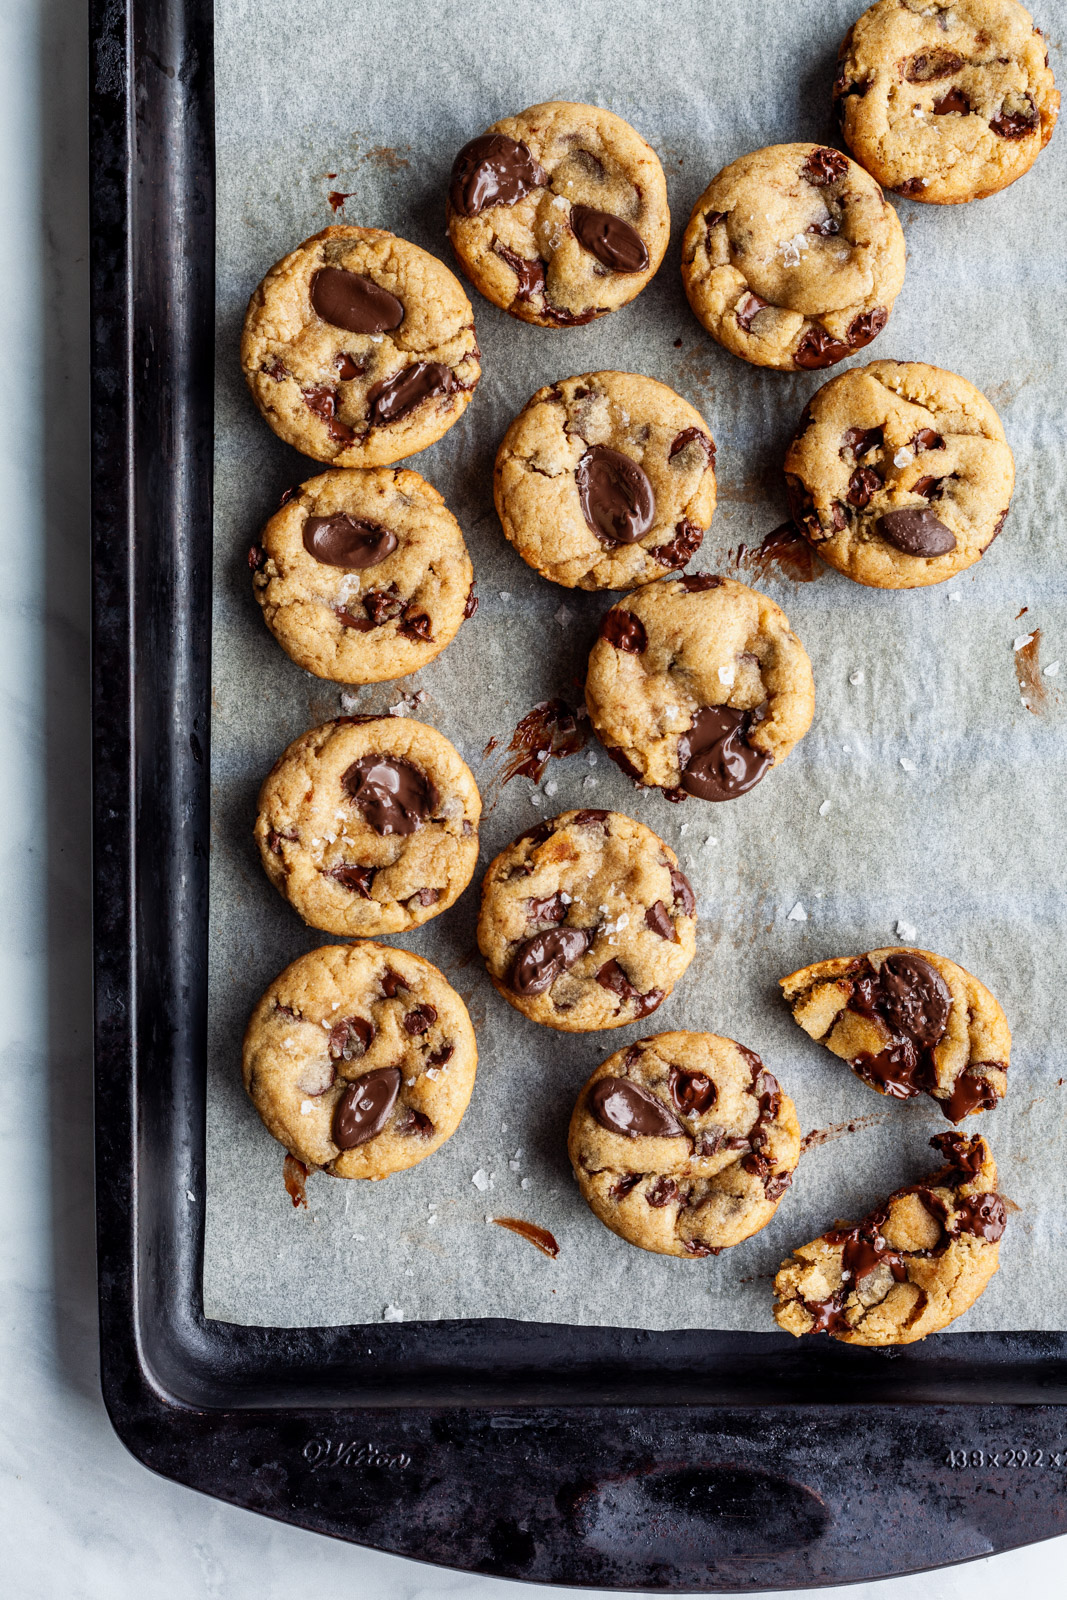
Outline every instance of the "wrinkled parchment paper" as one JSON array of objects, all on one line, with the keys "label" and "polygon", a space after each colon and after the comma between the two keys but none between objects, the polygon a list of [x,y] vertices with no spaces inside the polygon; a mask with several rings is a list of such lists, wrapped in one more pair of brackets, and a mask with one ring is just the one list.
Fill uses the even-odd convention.
[{"label": "wrinkled parchment paper", "polygon": [[[808,584],[736,570],[730,552],[755,545],[785,516],[780,461],[805,399],[830,375],[763,372],[720,351],[689,313],[679,280],[679,244],[691,206],[717,169],[752,148],[797,139],[832,140],[828,106],[837,44],[861,0],[596,1],[514,7],[488,0],[361,6],[329,0],[226,0],[216,15],[218,270],[211,975],[206,1196],[205,1308],[211,1318],[283,1326],[487,1315],[577,1324],[772,1330],[770,1277],[788,1250],[932,1167],[928,1138],[948,1126],[930,1103],[882,1100],[798,1030],[777,995],[776,979],[806,962],[902,941],[946,953],[983,978],[1003,1003],[1015,1036],[1008,1100],[979,1124],[991,1140],[1013,1211],[996,1280],[956,1329],[1067,1329],[1067,1081],[1062,1038],[1067,997],[1064,782],[1067,778],[1067,599],[1062,408],[1067,376],[1063,219],[1067,211],[1067,133],[1062,130],[1025,180],[986,202],[941,209],[896,199],[909,247],[907,280],[887,330],[866,356],[924,360],[963,373],[994,400],[1016,455],[1019,482],[1006,528],[983,562],[949,584],[908,593],[870,592],[824,569]],[[329,938],[306,929],[264,878],[251,836],[258,783],[289,740],[344,709],[408,708],[415,690],[426,694],[413,713],[445,732],[472,766],[486,800],[482,863],[539,817],[574,805],[621,808],[651,825],[676,849],[699,894],[698,957],[673,995],[645,1024],[592,1037],[554,1034],[525,1020],[490,989],[474,944],[479,876],[454,909],[398,941],[436,962],[466,1000],[479,1035],[480,1067],[471,1109],[450,1144],[415,1170],[374,1185],[310,1178],[307,1209],[295,1210],[282,1184],[282,1150],[261,1126],[240,1085],[240,1042],[249,1009],[278,970]],[[466,532],[482,606],[440,658],[409,680],[347,692],[298,670],[268,635],[252,597],[245,551],[285,487],[322,469],[279,442],[256,413],[238,370],[238,339],[247,296],[271,263],[334,218],[328,195],[346,195],[336,219],[387,227],[456,266],[444,232],[443,196],[454,151],[497,118],[549,97],[603,103],[632,122],[657,149],[669,181],[673,241],[656,279],[631,306],[584,329],[545,331],[517,323],[470,290],[485,367],[480,389],[459,425],[409,463],[440,489]],[[493,456],[505,426],[535,388],[558,377],[603,368],[633,369],[670,383],[705,415],[718,444],[719,508],[694,567],[745,576],[780,601],[813,660],[818,703],[812,730],[780,770],[736,803],[673,805],[634,788],[596,747],[551,765],[541,784],[499,781],[503,750],[481,755],[491,735],[505,744],[522,713],[552,695],[580,703],[584,661],[609,598],[559,589],[530,572],[502,537],[490,494]],[[804,1133],[820,1130],[772,1224],[721,1258],[686,1262],[645,1254],[609,1234],[580,1201],[565,1155],[565,1133],[575,1094],[594,1064],[641,1033],[681,1027],[726,1033],[758,1051],[796,1101]],[[486,1220],[520,1217],[549,1228],[561,1244],[557,1261]]]}]

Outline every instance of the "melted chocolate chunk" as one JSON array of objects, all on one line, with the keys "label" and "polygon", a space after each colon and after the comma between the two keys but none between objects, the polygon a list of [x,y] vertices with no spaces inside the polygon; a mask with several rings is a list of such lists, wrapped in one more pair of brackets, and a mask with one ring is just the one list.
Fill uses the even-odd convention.
[{"label": "melted chocolate chunk", "polygon": [[463,619],[468,621],[477,612],[479,601],[475,591],[476,585],[476,581],[472,581],[470,589],[464,606]]},{"label": "melted chocolate chunk", "polygon": [[431,1137],[435,1131],[433,1122],[429,1117],[411,1107],[407,1107],[397,1119],[396,1128],[397,1132],[406,1135],[416,1135],[427,1138]]},{"label": "melted chocolate chunk", "polygon": [[518,280],[515,298],[517,302],[527,302],[546,291],[545,270],[544,262],[537,258],[525,258],[521,257],[497,240],[493,246],[493,252],[510,267]]},{"label": "melted chocolate chunk", "polygon": [[283,854],[282,847],[282,841],[298,842],[299,834],[292,832],[280,832],[272,828],[268,832],[268,847],[271,851],[279,856]]},{"label": "melted chocolate chunk", "polygon": [[951,1228],[952,1234],[968,1233],[990,1242],[996,1242],[1002,1237],[1006,1227],[1007,1215],[1004,1203],[998,1194],[988,1192],[960,1199],[955,1202],[956,1212]]},{"label": "melted chocolate chunk", "polygon": [[535,996],[546,992],[564,972],[588,950],[594,938],[592,930],[572,928],[558,928],[534,936],[520,944],[515,955],[506,981],[511,990],[521,996]]},{"label": "melted chocolate chunk", "polygon": [[514,1233],[530,1242],[543,1254],[555,1260],[560,1252],[559,1244],[550,1231],[526,1220],[504,1217],[492,1217],[494,1224]]},{"label": "melted chocolate chunk", "polygon": [[793,358],[797,366],[805,370],[816,370],[826,368],[840,361],[850,353],[850,346],[834,337],[822,325],[814,324],[801,338],[793,354]]},{"label": "melted chocolate chunk", "polygon": [[670,916],[662,902],[658,901],[645,910],[645,924],[662,939],[672,942],[679,942]]},{"label": "melted chocolate chunk", "polygon": [[1025,98],[1028,102],[1028,109],[1008,111],[1003,108],[989,123],[991,131],[998,136],[1007,139],[1019,139],[1025,137],[1037,127],[1039,119],[1036,107],[1031,96],[1026,94]]},{"label": "melted chocolate chunk", "polygon": [[641,1180],[643,1174],[627,1174],[620,1177],[610,1190],[611,1197],[616,1200],[620,1200],[629,1195]]},{"label": "melted chocolate chunk", "polygon": [[881,474],[871,467],[860,467],[852,474],[846,497],[849,504],[858,509],[866,507],[873,495],[884,486]]},{"label": "melted chocolate chunk", "polygon": [[608,546],[638,542],[649,530],[655,516],[655,498],[651,483],[641,467],[629,457],[606,446],[595,445],[584,453],[574,472],[583,515],[588,526]]},{"label": "melted chocolate chunk", "polygon": [[748,292],[738,303],[735,309],[736,320],[743,330],[747,332],[751,331],[751,324],[758,312],[767,307],[768,303],[756,294]]},{"label": "melted chocolate chunk", "polygon": [[687,519],[683,519],[675,526],[675,538],[666,544],[652,548],[649,553],[660,565],[669,569],[676,569],[685,565],[699,549],[703,539],[703,531]]},{"label": "melted chocolate chunk", "polygon": [[600,808],[588,808],[577,811],[572,819],[572,823],[577,826],[586,825],[597,825],[607,831],[606,822],[610,815],[608,810]]},{"label": "melted chocolate chunk", "polygon": [[642,238],[633,227],[617,216],[580,204],[574,204],[571,209],[570,220],[572,229],[580,245],[613,272],[633,273],[645,271],[649,264],[649,254]]},{"label": "melted chocolate chunk", "polygon": [[649,1186],[645,1193],[645,1197],[649,1206],[655,1208],[662,1208],[679,1197],[679,1190],[677,1182],[672,1178],[665,1176],[660,1176]]},{"label": "melted chocolate chunk", "polygon": [[399,633],[415,641],[433,642],[431,618],[425,613],[418,611],[413,602],[405,606],[402,615],[402,620],[398,627]]},{"label": "melted chocolate chunk", "polygon": [[965,115],[969,114],[971,109],[970,102],[966,94],[958,86],[953,86],[947,93],[934,101],[931,109],[935,115],[942,115],[953,113]]},{"label": "melted chocolate chunk", "polygon": [[473,217],[493,206],[515,204],[529,192],[548,183],[548,176],[525,144],[498,133],[481,135],[464,145],[455,158],[450,179],[449,200],[453,210],[462,216]]},{"label": "melted chocolate chunk", "polygon": [[830,215],[821,221],[811,223],[805,231],[809,234],[825,237],[836,236],[840,230],[840,223]]},{"label": "melted chocolate chunk", "polygon": [[868,429],[850,428],[844,432],[839,453],[843,460],[849,452],[858,460],[877,449],[881,449],[883,445],[883,431],[880,426]]},{"label": "melted chocolate chunk", "polygon": [[703,707],[696,714],[689,730],[679,738],[678,757],[681,770],[681,788],[688,793],[709,801],[726,801],[748,791],[758,783],[772,764],[771,758],[747,744],[747,734],[755,719],[752,712],[737,710],[729,706]]},{"label": "melted chocolate chunk", "polygon": [[903,553],[918,557],[935,557],[952,552],[957,546],[955,535],[926,508],[910,508],[889,512],[876,519],[875,527],[880,536]]},{"label": "melted chocolate chunk", "polygon": [[832,1230],[822,1236],[826,1243],[844,1245],[841,1263],[842,1275],[851,1291],[883,1262],[891,1269],[894,1279],[899,1282],[906,1281],[906,1268],[902,1254],[889,1247],[881,1231],[887,1219],[887,1210],[878,1210],[870,1214],[859,1223],[849,1227]]},{"label": "melted chocolate chunk", "polygon": [[647,632],[641,620],[632,613],[620,608],[613,608],[603,617],[599,630],[599,636],[618,649],[628,653],[637,654],[643,653],[647,647]]},{"label": "melted chocolate chunk", "polygon": [[882,964],[880,976],[880,1011],[893,1030],[911,1037],[918,1045],[931,1047],[937,1044],[945,1033],[952,1004],[951,994],[944,980],[934,967],[921,956],[907,953],[889,955]]},{"label": "melted chocolate chunk", "polygon": [[680,908],[684,915],[691,916],[695,913],[696,905],[696,898],[689,880],[681,871],[673,867],[669,869],[675,906]]},{"label": "melted chocolate chunk", "polygon": [[907,1099],[921,1092],[931,1093],[937,1080],[932,1050],[944,1035],[952,1002],[950,993],[939,973],[923,957],[904,952],[886,957],[880,975],[870,971],[854,981],[848,1008],[872,1020],[878,1020],[893,1033],[889,1043],[878,1054],[862,1053],[850,1063],[857,1074],[890,1097]]},{"label": "melted chocolate chunk", "polygon": [[369,1048],[375,1033],[374,1027],[368,1019],[352,1016],[336,1022],[330,1032],[328,1046],[330,1059],[335,1062],[340,1060],[349,1061],[362,1057]]},{"label": "melted chocolate chunk", "polygon": [[908,82],[917,83],[935,81],[952,74],[960,69],[964,64],[964,58],[956,52],[944,47],[936,46],[930,49],[916,53],[903,64],[903,76]]},{"label": "melted chocolate chunk", "polygon": [[706,573],[697,573],[683,576],[677,580],[680,588],[686,593],[704,592],[721,586],[723,581],[720,576]]},{"label": "melted chocolate chunk", "polygon": [[851,350],[862,348],[871,342],[885,327],[888,320],[888,312],[886,308],[878,306],[856,316],[850,324],[846,333],[846,341]]},{"label": "melted chocolate chunk", "polygon": [[715,445],[709,437],[700,429],[694,426],[682,430],[672,441],[668,454],[668,460],[671,460],[691,443],[699,443],[704,452],[709,465],[714,466],[716,455]]},{"label": "melted chocolate chunk", "polygon": [[[717,1087],[709,1075],[701,1071],[689,1071],[672,1065],[669,1076],[669,1087],[672,1100],[679,1111],[694,1115],[702,1115],[714,1106],[717,1100]],[[716,1147],[722,1142],[723,1130],[720,1129]],[[714,1151],[702,1151],[701,1154],[710,1154]]]},{"label": "melted chocolate chunk", "polygon": [[334,358],[334,364],[342,381],[350,381],[360,376],[366,371],[368,362],[347,352],[341,352]]},{"label": "melted chocolate chunk", "polygon": [[402,1020],[402,1026],[409,1035],[417,1036],[426,1032],[437,1019],[437,1009],[431,1004],[426,1002],[417,1006],[411,1011],[405,1014]]},{"label": "melted chocolate chunk", "polygon": [[405,308],[398,298],[360,273],[328,267],[317,271],[311,281],[310,300],[315,311],[325,322],[352,332],[366,335],[377,334],[398,328],[404,320]]},{"label": "melted chocolate chunk", "polygon": [[[937,1100],[943,1113],[952,1123],[958,1123],[972,1113],[994,1108],[999,1098],[995,1087],[989,1078],[970,1069],[964,1069],[957,1078],[949,1097]],[[1003,1063],[986,1063],[992,1065],[1003,1067]]]},{"label": "melted chocolate chunk", "polygon": [[623,1004],[634,1005],[635,1020],[642,1018],[656,1009],[665,997],[664,991],[654,988],[644,993],[637,990],[616,960],[612,959],[603,965],[596,973],[596,980],[603,987],[615,993]]},{"label": "melted chocolate chunk", "polygon": [[401,1073],[398,1067],[384,1067],[370,1072],[348,1085],[335,1106],[332,1124],[332,1140],[342,1151],[355,1148],[367,1142],[382,1132],[397,1100],[401,1082]]},{"label": "melted chocolate chunk", "polygon": [[848,169],[848,160],[843,154],[830,148],[820,147],[810,154],[801,170],[801,177],[814,186],[823,187],[833,183],[845,175]]},{"label": "melted chocolate chunk", "polygon": [[266,562],[266,554],[263,548],[257,544],[252,544],[249,548],[247,554],[247,563],[250,570],[254,573],[260,570]]},{"label": "melted chocolate chunk", "polygon": [[940,1151],[947,1165],[946,1173],[938,1175],[938,1179],[956,1177],[962,1182],[975,1178],[981,1170],[984,1154],[983,1141],[979,1136],[971,1137],[953,1132],[946,1132],[932,1137],[929,1142],[932,1147]]},{"label": "melted chocolate chunk", "polygon": [[361,632],[368,632],[373,630],[376,624],[365,616],[361,617],[355,616],[343,606],[334,607],[334,613],[343,626]]},{"label": "melted chocolate chunk", "polygon": [[355,436],[353,430],[336,417],[337,397],[335,391],[326,386],[317,386],[302,391],[303,398],[307,407],[324,422],[331,437],[335,442],[347,445],[352,443]]},{"label": "melted chocolate chunk", "polygon": [[844,1295],[840,1292],[821,1302],[803,1302],[806,1309],[814,1319],[812,1328],[808,1330],[809,1334],[825,1332],[829,1334],[841,1333],[850,1331],[850,1325],[843,1309]]},{"label": "melted chocolate chunk", "polygon": [[342,776],[342,786],[372,828],[380,835],[410,835],[436,811],[439,797],[431,779],[407,760],[388,756],[368,755],[354,762]]},{"label": "melted chocolate chunk", "polygon": [[912,486],[912,491],[929,500],[938,497],[941,485],[945,482],[945,478],[939,478],[932,475],[923,475]]},{"label": "melted chocolate chunk", "polygon": [[441,899],[442,892],[439,888],[423,887],[407,898],[406,905],[410,907],[420,907],[425,908],[437,903]]},{"label": "melted chocolate chunk", "polygon": [[458,386],[452,368],[443,363],[417,361],[392,377],[374,385],[368,392],[371,425],[385,425],[401,419],[409,414],[426,400],[453,393]]},{"label": "melted chocolate chunk", "polygon": [[327,870],[324,875],[338,882],[344,887],[366,899],[371,898],[371,888],[377,868],[343,864]]},{"label": "melted chocolate chunk", "polygon": [[391,584],[388,590],[369,590],[362,597],[362,604],[369,615],[374,626],[379,626],[384,622],[398,616],[404,606],[399,597],[395,584]]},{"label": "melted chocolate chunk", "polygon": [[303,530],[303,544],[306,551],[318,562],[340,568],[362,570],[380,563],[397,548],[398,540],[394,532],[377,524],[342,513],[336,513],[330,516],[307,518]]},{"label": "melted chocolate chunk", "polygon": [[910,441],[911,447],[917,454],[925,451],[945,448],[945,442],[942,436],[932,429],[924,427],[918,430]]},{"label": "melted chocolate chunk", "polygon": [[427,1059],[427,1066],[437,1068],[445,1065],[454,1055],[455,1047],[452,1042],[447,1042],[438,1050],[430,1055]]},{"label": "melted chocolate chunk", "polygon": [[920,194],[925,187],[925,179],[917,176],[903,181],[898,187],[896,192],[905,197],[911,197]]},{"label": "melted chocolate chunk", "polygon": [[549,896],[541,898],[531,898],[528,902],[527,921],[532,924],[546,923],[552,925],[557,924],[565,920],[567,913],[567,905],[560,891]]},{"label": "melted chocolate chunk", "polygon": [[589,1093],[588,1104],[591,1114],[608,1131],[628,1137],[682,1137],[685,1131],[681,1123],[659,1099],[646,1089],[628,1079],[606,1077],[599,1080]]},{"label": "melted chocolate chunk", "polygon": [[405,980],[393,968],[385,968],[380,981],[384,995],[388,998],[395,998],[400,990],[407,990],[408,986]]}]

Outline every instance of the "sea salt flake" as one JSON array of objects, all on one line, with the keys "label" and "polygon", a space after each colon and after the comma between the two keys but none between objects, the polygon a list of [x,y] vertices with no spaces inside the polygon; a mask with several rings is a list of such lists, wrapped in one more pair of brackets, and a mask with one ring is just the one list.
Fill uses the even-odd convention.
[{"label": "sea salt flake", "polygon": [[903,448],[894,455],[893,460],[895,466],[899,468],[903,468],[909,465],[914,459],[914,455],[912,451],[906,448]]},{"label": "sea salt flake", "polygon": [[808,920],[808,916],[802,904],[798,901],[789,912],[787,920],[799,922]]},{"label": "sea salt flake", "polygon": [[831,808],[831,801],[828,799],[823,801],[819,808],[819,816],[826,816],[829,812]]},{"label": "sea salt flake", "polygon": [[590,766],[593,766],[597,764],[597,753],[591,749],[587,754],[587,761]]},{"label": "sea salt flake", "polygon": [[516,1172],[520,1170],[521,1166],[521,1162],[516,1159],[510,1159],[508,1163],[509,1170]]},{"label": "sea salt flake", "polygon": [[490,1185],[490,1179],[488,1174],[483,1168],[479,1168],[473,1175],[471,1181],[473,1185],[479,1192],[483,1192],[487,1191]]},{"label": "sea salt flake", "polygon": [[547,796],[552,796],[556,794],[558,789],[558,784],[554,781],[550,781],[545,784],[544,791]]},{"label": "sea salt flake", "polygon": [[1043,669],[1043,675],[1051,677],[1059,673],[1061,664],[1058,659]]},{"label": "sea salt flake", "polygon": [[303,1099],[300,1104],[300,1114],[305,1116],[311,1114],[314,1108],[313,1103],[310,1099]]},{"label": "sea salt flake", "polygon": [[909,943],[916,938],[917,931],[916,927],[901,919],[896,922],[894,931],[900,937]]},{"label": "sea salt flake", "polygon": [[736,677],[736,666],[732,663],[718,668],[718,680],[725,686],[730,687],[734,684]]},{"label": "sea salt flake", "polygon": [[528,1190],[531,1186],[531,1181],[528,1177],[524,1177],[521,1181],[520,1186],[522,1190]]},{"label": "sea salt flake", "polygon": [[503,601],[509,601],[511,598],[511,593],[507,591],[499,591],[499,598]]},{"label": "sea salt flake", "polygon": [[865,679],[865,673],[863,669],[858,669],[849,675],[849,683],[854,686],[858,686],[864,683]]},{"label": "sea salt flake", "polygon": [[1029,645],[1033,640],[1035,636],[1032,632],[1029,634],[1018,636],[1013,640],[1013,649],[1017,652]]},{"label": "sea salt flake", "polygon": [[917,764],[912,760],[903,756],[900,760],[900,765],[905,772],[915,772],[917,769]]},{"label": "sea salt flake", "polygon": [[958,592],[951,592],[948,597],[951,602],[958,603],[962,603],[962,594]]},{"label": "sea salt flake", "polygon": [[572,619],[574,614],[567,606],[561,605],[554,614],[554,620],[561,629],[565,629]]},{"label": "sea salt flake", "polygon": [[405,1320],[405,1315],[401,1306],[389,1302],[383,1309],[382,1320],[386,1322],[398,1322]]},{"label": "sea salt flake", "polygon": [[196,1197],[193,1191],[187,1189],[187,1200],[192,1203],[195,1203]]}]

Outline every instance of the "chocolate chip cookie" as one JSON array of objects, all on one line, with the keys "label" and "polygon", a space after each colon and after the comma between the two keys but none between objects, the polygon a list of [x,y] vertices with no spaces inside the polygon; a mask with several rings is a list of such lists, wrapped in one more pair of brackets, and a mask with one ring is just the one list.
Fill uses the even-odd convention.
[{"label": "chocolate chip cookie", "polygon": [[566,379],[538,390],[511,424],[497,453],[494,480],[495,503],[505,534],[526,562],[553,582],[585,589],[630,589],[685,565],[699,547],[715,508],[715,444],[701,415],[668,386],[638,374],[604,371]]},{"label": "chocolate chip cookie", "polygon": [[662,1003],[690,964],[695,950],[696,898],[672,850],[647,827],[619,813],[602,810],[567,811],[521,835],[494,859],[485,875],[477,939],[494,986],[509,1003],[535,1021],[563,1031],[580,1032],[619,1027],[649,1015]]},{"label": "chocolate chip cookie", "polygon": [[780,980],[782,991],[803,1031],[849,1063],[856,1075],[880,1093],[904,1100],[926,1092],[954,1124],[971,1114],[993,1108],[1006,1092],[1012,1035],[1000,1005],[984,985],[952,961],[927,951],[892,946],[852,958],[837,958],[813,964]]},{"label": "chocolate chip cookie", "polygon": [[792,517],[824,562],[861,584],[883,588],[908,588],[939,583],[974,564],[999,534],[1007,515],[1014,483],[1014,460],[999,419],[990,402],[963,377],[925,364],[878,361],[832,378],[809,401],[784,462]]},{"label": "chocolate chip cookie", "polygon": [[869,1346],[910,1344],[946,1327],[978,1300],[998,1267],[999,1243],[1006,1227],[1006,1206],[996,1191],[997,1168],[985,1139],[944,1132],[929,1141],[946,1163],[922,1182],[900,1189],[858,1223],[839,1220],[831,1231],[796,1251],[775,1276],[775,1321],[792,1335],[825,1332],[844,1343]]},{"label": "chocolate chip cookie", "polygon": [[809,728],[815,704],[811,662],[780,608],[765,596],[736,581],[707,574],[693,574],[641,588],[605,614],[589,660],[585,697],[594,730],[616,763],[638,783],[662,788],[669,800],[680,801],[691,795],[710,801],[730,800],[752,789],[774,765],[779,765]]},{"label": "chocolate chip cookie", "polygon": [[1044,40],[1028,11],[1014,0],[877,0],[850,29],[842,44],[833,93],[843,138],[858,160],[884,186],[922,202],[951,204],[992,195],[1026,173],[1052,135],[1060,106]]},{"label": "chocolate chip cookie", "polygon": [[568,1149],[581,1194],[601,1222],[630,1243],[653,1252],[688,1258],[712,1256],[751,1237],[771,1221],[800,1157],[800,1131],[793,1103],[755,1053],[729,1039],[706,1033],[670,1032],[649,1037],[612,1055],[595,1070],[580,1093],[571,1119]]},{"label": "chocolate chip cookie", "polygon": [[411,469],[331,470],[289,491],[249,552],[254,591],[270,631],[297,664],[320,677],[346,683],[368,683],[402,677],[429,663],[451,640],[474,607],[473,571],[461,530],[437,490]]},{"label": "chocolate chip cookie", "polygon": [[664,175],[656,154],[633,128],[614,113],[592,106],[553,100],[504,119],[464,146],[455,159],[448,193],[447,214],[449,236],[466,276],[485,297],[521,320],[550,328],[583,324],[625,305],[643,289],[660,265],[668,241],[670,221]]},{"label": "chocolate chip cookie", "polygon": [[341,467],[372,467],[393,463],[432,444],[456,422],[470,401],[481,371],[472,310],[460,283],[442,263],[423,250],[383,230],[334,225],[309,239],[271,269],[250,298],[241,345],[241,365],[258,408],[279,437],[313,459]]},{"label": "chocolate chip cookie", "polygon": [[752,364],[790,371],[827,368],[867,345],[883,330],[905,277],[905,244],[899,220],[870,175],[837,150],[801,143],[768,147],[738,159],[718,174],[695,205],[682,244],[682,277],[693,313],[717,342]]},{"label": "chocolate chip cookie", "polygon": [[462,1000],[433,965],[410,952],[368,941],[348,946],[324,946],[299,958],[275,979],[254,1009],[244,1039],[243,1074],[246,1090],[268,1130],[297,1160],[341,1178],[380,1179],[424,1161],[455,1132],[470,1101],[478,1059],[474,1031]]},{"label": "chocolate chip cookie", "polygon": [[310,926],[341,935],[370,937],[414,928],[450,907],[470,882],[477,859],[481,800],[471,772],[450,742],[432,727],[404,717],[342,717],[304,734],[287,748],[261,786],[254,834],[268,878]]}]

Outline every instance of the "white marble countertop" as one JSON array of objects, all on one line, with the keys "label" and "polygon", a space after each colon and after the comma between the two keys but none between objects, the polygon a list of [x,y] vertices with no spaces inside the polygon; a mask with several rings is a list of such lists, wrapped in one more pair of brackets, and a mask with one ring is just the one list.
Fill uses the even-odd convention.
[{"label": "white marble countertop", "polygon": [[[5,1592],[38,1600],[186,1600],[198,1596],[261,1600],[327,1591],[374,1600],[487,1600],[533,1592],[527,1585],[451,1573],[343,1545],[222,1505],[150,1474],[127,1453],[110,1428],[98,1391],[92,1171],[89,882],[87,249],[84,0],[7,0],[0,8],[0,344],[5,353],[0,450],[8,511],[0,551],[0,693],[6,824],[0,929],[6,979],[0,995],[0,1216],[0,1538]],[[852,1592],[869,1600],[980,1600],[1059,1590],[1067,1549],[1065,1539],[926,1576],[861,1586]]]}]

